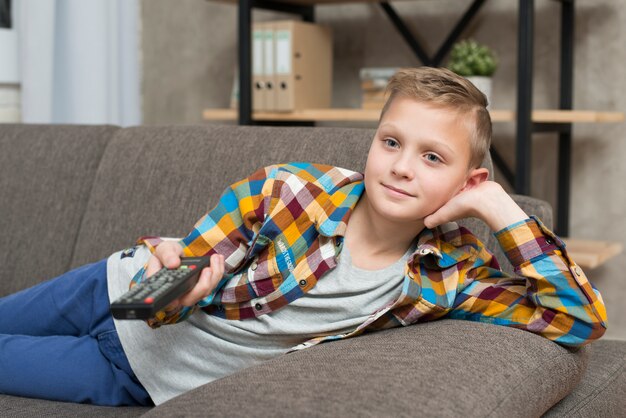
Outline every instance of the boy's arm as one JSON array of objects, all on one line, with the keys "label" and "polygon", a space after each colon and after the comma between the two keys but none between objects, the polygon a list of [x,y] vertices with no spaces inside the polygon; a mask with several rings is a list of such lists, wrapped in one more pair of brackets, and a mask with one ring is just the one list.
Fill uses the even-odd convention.
[{"label": "boy's arm", "polygon": [[467,217],[475,217],[480,219],[488,225],[492,231],[500,231],[508,226],[526,219],[529,217],[517,204],[505,190],[498,183],[491,181],[485,181],[461,191],[437,211],[424,219],[425,225],[429,228]]},{"label": "boy's arm", "polygon": [[425,221],[428,227],[467,216],[477,216],[490,226],[504,251],[519,277],[509,277],[501,271],[492,267],[491,254],[483,249],[467,272],[467,279],[472,281],[461,289],[450,312],[448,317],[486,322],[515,327],[536,333],[563,345],[572,346],[583,345],[601,337],[606,329],[606,310],[600,294],[591,284],[581,270],[568,255],[563,242],[536,219],[528,217],[523,211],[497,183],[485,182],[472,189],[461,193]]},{"label": "boy's arm", "polygon": [[[184,238],[176,241],[180,249],[179,254],[186,257],[219,254],[223,256],[225,274],[209,294],[199,302],[201,306],[209,305],[216,293],[243,261],[253,238],[264,218],[269,195],[272,185],[267,176],[276,166],[270,166],[257,171],[248,177],[228,187],[221,196],[216,206],[198,221],[191,232]],[[162,325],[177,323],[186,319],[197,309],[198,305],[189,306],[169,306],[147,322],[151,327],[156,328]],[[154,256],[132,279],[131,286],[158,270]],[[136,243],[146,245],[154,255],[159,245],[167,240],[159,237],[142,237]],[[167,267],[175,266],[181,261],[177,260]]]}]

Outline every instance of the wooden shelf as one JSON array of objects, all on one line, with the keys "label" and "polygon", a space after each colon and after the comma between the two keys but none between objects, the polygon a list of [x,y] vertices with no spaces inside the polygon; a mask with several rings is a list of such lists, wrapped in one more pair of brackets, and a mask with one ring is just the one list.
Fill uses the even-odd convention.
[{"label": "wooden shelf", "polygon": [[[362,122],[377,122],[380,115],[380,110],[374,109],[346,108],[336,108],[334,109],[309,109],[291,112],[253,112],[253,119],[259,121],[308,121],[331,122],[357,121]],[[623,112],[612,112],[569,110],[534,110],[532,114],[532,121],[538,123],[594,123],[623,122],[625,117]],[[203,120],[237,120],[237,109],[205,109],[203,113]],[[515,122],[515,112],[507,110],[490,110],[492,122]]]},{"label": "wooden shelf", "polygon": [[603,241],[597,241],[568,238],[563,240],[566,245],[567,252],[575,262],[583,268],[592,269],[604,263],[609,259],[621,253],[623,249],[622,243]]}]

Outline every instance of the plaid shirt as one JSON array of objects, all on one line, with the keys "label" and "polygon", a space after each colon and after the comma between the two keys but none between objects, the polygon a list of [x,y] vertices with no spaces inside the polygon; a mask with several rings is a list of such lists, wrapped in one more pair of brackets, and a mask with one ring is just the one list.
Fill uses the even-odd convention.
[{"label": "plaid shirt", "polygon": [[[229,187],[222,195],[216,207],[199,220],[190,234],[180,241],[186,256],[209,255],[216,252],[225,255],[226,273],[214,292],[195,306],[160,312],[148,322],[152,328],[181,321],[198,309],[226,319],[249,319],[275,311],[308,292],[325,273],[336,266],[350,214],[364,190],[363,174],[335,167],[306,163],[267,166]],[[322,335],[293,348],[297,350],[325,341],[355,336],[363,332],[413,324],[445,317],[493,323],[527,330],[566,346],[579,346],[600,338],[606,330],[606,312],[601,295],[567,254],[564,243],[533,216],[494,234],[515,269],[515,277],[501,271],[495,258],[470,231],[453,223],[422,231],[418,237],[417,250],[408,258],[401,295],[396,300],[374,313],[352,332],[338,335]],[[163,239],[156,237],[141,237],[137,243],[147,245],[152,251]],[[145,267],[133,279],[131,285],[143,279]]]}]

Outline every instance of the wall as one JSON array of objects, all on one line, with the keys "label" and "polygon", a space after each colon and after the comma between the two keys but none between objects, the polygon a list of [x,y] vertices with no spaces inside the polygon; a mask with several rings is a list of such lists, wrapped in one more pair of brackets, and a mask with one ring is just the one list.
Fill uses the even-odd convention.
[{"label": "wall", "polygon": [[[177,0],[175,9],[168,0],[143,0],[142,5],[143,33],[143,96],[144,124],[179,124],[202,123],[201,109],[228,107],[234,69],[237,61],[236,44],[237,9],[231,4],[198,0]],[[618,241],[626,246],[626,188],[622,182],[626,175],[626,136],[623,124],[575,124],[570,235],[581,238]],[[626,61],[626,7],[610,0],[577,0],[574,105],[576,109],[618,110],[626,111],[626,70],[622,63]],[[333,106],[338,107],[356,107],[360,105],[358,70],[365,66],[412,66],[420,64],[379,7],[373,3],[316,7],[316,20],[331,27],[334,35],[334,79]],[[500,57],[500,67],[495,77],[493,108],[515,110],[517,2],[489,1],[464,34],[495,47]],[[558,104],[558,73],[559,1],[536,0],[536,19],[534,108],[555,108]],[[429,52],[435,51],[446,36],[448,29],[472,2],[468,0],[423,0],[418,2],[394,2],[393,5]],[[586,273],[603,294],[609,313],[608,338],[626,339],[626,256],[623,254]],[[534,136],[532,194],[555,204],[556,135],[543,134]],[[514,160],[512,124],[495,124],[494,144],[511,164]],[[254,11],[255,20],[269,20],[289,16],[271,12]]]},{"label": "wall", "polygon": [[18,29],[17,25],[19,18],[15,3],[11,9],[12,24],[12,28],[0,28],[0,123],[10,123],[19,122],[21,118],[20,105],[21,100],[20,81],[20,77],[18,61]]}]

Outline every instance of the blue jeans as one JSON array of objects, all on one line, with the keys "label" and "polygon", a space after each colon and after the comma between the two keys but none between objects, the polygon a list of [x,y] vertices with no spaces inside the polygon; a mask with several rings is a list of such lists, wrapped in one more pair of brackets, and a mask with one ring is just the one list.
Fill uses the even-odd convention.
[{"label": "blue jeans", "polygon": [[11,395],[60,401],[87,403],[102,405],[152,405],[151,399],[132,371],[120,342],[110,313],[107,288],[106,259],[96,263],[77,268],[54,279],[0,299],[0,393]]}]

